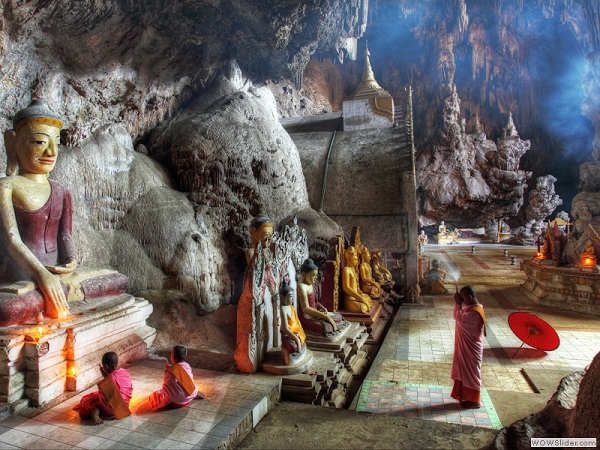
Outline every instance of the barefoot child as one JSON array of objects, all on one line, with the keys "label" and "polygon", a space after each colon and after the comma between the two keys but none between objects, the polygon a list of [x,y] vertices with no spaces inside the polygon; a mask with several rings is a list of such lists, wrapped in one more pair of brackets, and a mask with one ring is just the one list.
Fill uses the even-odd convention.
[{"label": "barefoot child", "polygon": [[118,355],[114,352],[108,352],[103,355],[100,370],[104,378],[98,385],[99,391],[85,395],[73,409],[78,411],[81,419],[92,419],[94,424],[98,425],[103,423],[102,418],[111,419],[119,419],[130,415],[129,404],[133,391],[131,379],[128,371],[118,367]]},{"label": "barefoot child", "polygon": [[149,403],[152,410],[156,410],[167,407],[172,408],[178,408],[187,406],[194,399],[200,399],[204,398],[203,394],[195,387],[191,368],[185,360],[187,356],[187,349],[182,346],[175,346],[172,350],[170,355],[171,365],[166,364],[162,388],[152,393],[149,398]]}]

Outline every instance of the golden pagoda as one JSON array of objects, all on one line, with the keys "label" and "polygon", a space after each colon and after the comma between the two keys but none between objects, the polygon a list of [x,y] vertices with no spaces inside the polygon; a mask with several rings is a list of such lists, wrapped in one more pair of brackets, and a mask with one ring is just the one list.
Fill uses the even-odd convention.
[{"label": "golden pagoda", "polygon": [[352,95],[345,99],[343,104],[344,126],[344,130],[349,131],[358,129],[379,128],[385,128],[393,126],[394,114],[394,104],[392,96],[385,90],[381,87],[375,79],[369,58],[370,53],[367,47],[365,53],[365,64],[363,70],[361,82]]}]

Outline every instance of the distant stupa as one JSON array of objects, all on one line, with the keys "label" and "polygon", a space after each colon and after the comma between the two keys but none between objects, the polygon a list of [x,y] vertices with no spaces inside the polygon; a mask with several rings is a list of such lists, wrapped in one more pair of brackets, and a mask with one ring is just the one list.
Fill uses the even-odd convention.
[{"label": "distant stupa", "polygon": [[365,62],[361,82],[352,95],[345,99],[343,103],[343,109],[344,131],[350,131],[363,129],[382,128],[389,128],[393,125],[394,115],[394,104],[392,96],[376,82],[369,58],[370,54],[367,46],[365,53]]}]

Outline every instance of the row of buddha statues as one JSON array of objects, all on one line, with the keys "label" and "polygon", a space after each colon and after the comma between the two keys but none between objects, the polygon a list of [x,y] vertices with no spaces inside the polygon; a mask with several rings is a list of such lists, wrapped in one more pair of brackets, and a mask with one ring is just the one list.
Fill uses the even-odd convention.
[{"label": "row of buddha statues", "polygon": [[48,177],[56,164],[59,152],[60,131],[63,125],[59,117],[51,111],[44,101],[34,100],[28,107],[16,113],[13,119],[13,128],[3,133],[7,155],[7,176],[0,179],[0,326],[11,326],[34,322],[41,323],[44,319],[59,320],[67,319],[70,312],[68,301],[85,300],[92,305],[94,298],[118,295],[127,291],[129,286],[128,277],[113,270],[101,270],[79,267],[72,235],[72,206],[71,195],[67,188]]},{"label": "row of buddha statues", "polygon": [[278,256],[280,239],[274,232],[274,224],[265,213],[260,213],[252,221],[249,228],[251,245],[246,254],[247,263],[242,294],[238,302],[237,313],[237,335],[235,359],[239,371],[251,373],[259,369],[261,362],[272,348],[280,347],[285,364],[296,363],[302,360],[305,353],[307,336],[318,336],[320,340],[334,339],[350,324],[344,317],[345,313],[368,316],[379,301],[397,301],[398,297],[392,289],[394,285],[392,274],[384,265],[379,252],[372,254],[365,245],[349,246],[343,250],[344,262],[339,281],[343,299],[338,311],[330,311],[317,299],[317,293],[321,291],[322,283],[316,288],[319,278],[319,268],[312,259],[306,257],[295,271],[293,263]]},{"label": "row of buddha statues", "polygon": [[382,299],[385,290],[390,296],[392,302],[398,301],[398,297],[392,290],[394,283],[392,273],[383,265],[380,251],[372,254],[368,248],[361,244],[360,256],[355,246],[348,246],[344,251],[344,260],[345,264],[342,270],[341,286],[343,291],[343,310],[347,312],[369,314],[374,307],[373,301]]}]

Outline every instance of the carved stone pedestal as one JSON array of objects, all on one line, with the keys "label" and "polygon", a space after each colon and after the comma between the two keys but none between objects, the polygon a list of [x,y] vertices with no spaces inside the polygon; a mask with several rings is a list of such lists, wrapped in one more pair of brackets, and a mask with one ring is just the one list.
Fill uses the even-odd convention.
[{"label": "carved stone pedestal", "polygon": [[[345,352],[345,349],[350,348],[362,339],[361,337],[368,334],[366,327],[358,323],[354,322],[344,321],[345,327],[342,329],[338,329],[338,334],[329,337],[306,332],[306,343],[309,348],[313,350],[338,353]],[[359,347],[363,347],[361,343]]]},{"label": "carved stone pedestal", "polygon": [[268,352],[264,359],[261,367],[264,372],[276,375],[292,375],[301,373],[309,370],[313,362],[313,354],[310,349],[307,349],[302,358],[298,360],[286,365],[283,360],[281,349],[278,348],[274,348]]},{"label": "carved stone pedestal", "polygon": [[521,291],[538,304],[566,310],[595,315],[600,315],[600,274],[596,268],[590,269],[584,269],[576,267],[558,267],[541,264],[535,260],[521,261],[521,270],[527,275],[527,279],[521,286]]},{"label": "carved stone pedestal", "polygon": [[314,352],[314,362],[310,372],[282,378],[282,398],[293,401],[318,405],[334,407],[343,407],[346,399],[345,393],[349,384],[353,378],[351,373],[349,373],[341,361],[331,353]]},{"label": "carved stone pedestal", "polygon": [[382,311],[383,303],[377,301],[373,301],[373,307],[370,313],[355,313],[349,312],[342,310],[337,311],[343,315],[345,319],[351,322],[357,322],[365,324],[367,326],[371,326],[379,317]]},{"label": "carved stone pedestal", "polygon": [[156,334],[155,329],[146,325],[146,321],[152,311],[152,306],[147,300],[126,294],[99,300],[91,307],[82,301],[70,303],[71,315],[63,320],[45,320],[43,324],[14,326],[0,329],[0,401],[11,404],[26,398],[31,406],[40,406],[59,400],[71,391],[80,391],[89,387],[101,378],[99,367],[102,355],[108,351],[115,351],[119,356],[119,364],[124,365],[145,355]]}]

